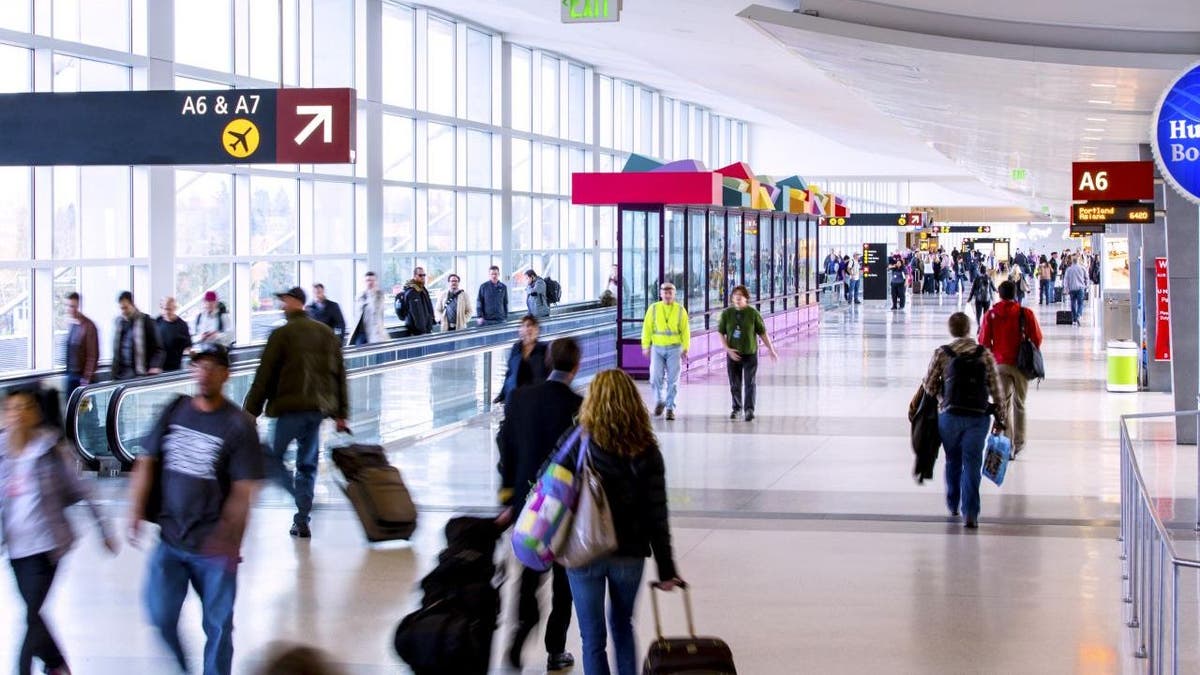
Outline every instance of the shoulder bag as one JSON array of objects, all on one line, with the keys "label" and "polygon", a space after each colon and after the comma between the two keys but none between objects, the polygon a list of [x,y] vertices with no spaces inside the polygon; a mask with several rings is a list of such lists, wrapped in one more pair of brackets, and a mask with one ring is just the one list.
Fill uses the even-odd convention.
[{"label": "shoulder bag", "polygon": [[1028,338],[1026,330],[1026,308],[1019,308],[1019,325],[1021,336],[1017,357],[1016,367],[1026,378],[1031,379],[1043,380],[1045,376],[1043,356],[1037,346]]},{"label": "shoulder bag", "polygon": [[555,562],[566,568],[582,567],[617,550],[618,545],[612,513],[599,473],[594,468],[590,454],[590,450],[585,436],[580,448],[576,474],[578,501],[569,536],[560,549],[555,551]]}]

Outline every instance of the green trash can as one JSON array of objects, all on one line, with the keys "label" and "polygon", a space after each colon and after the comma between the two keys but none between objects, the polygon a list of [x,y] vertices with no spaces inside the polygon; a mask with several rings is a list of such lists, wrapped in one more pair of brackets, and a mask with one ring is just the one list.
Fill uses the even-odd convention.
[{"label": "green trash can", "polygon": [[1139,352],[1137,344],[1130,340],[1118,340],[1107,343],[1107,392],[1138,392],[1138,366]]}]

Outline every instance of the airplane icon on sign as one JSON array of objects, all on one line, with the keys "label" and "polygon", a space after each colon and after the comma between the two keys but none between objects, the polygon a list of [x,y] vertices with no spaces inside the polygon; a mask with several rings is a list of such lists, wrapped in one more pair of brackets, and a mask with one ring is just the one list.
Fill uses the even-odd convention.
[{"label": "airplane icon on sign", "polygon": [[228,135],[235,137],[236,140],[228,144],[231,151],[236,151],[239,145],[242,147],[242,151],[247,154],[251,151],[246,137],[253,131],[253,127],[248,127],[240,132],[235,131],[231,129],[227,131]]}]

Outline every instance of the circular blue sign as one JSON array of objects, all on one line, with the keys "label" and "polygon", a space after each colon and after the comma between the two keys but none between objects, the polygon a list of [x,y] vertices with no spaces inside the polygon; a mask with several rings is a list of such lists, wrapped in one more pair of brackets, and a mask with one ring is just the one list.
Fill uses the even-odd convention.
[{"label": "circular blue sign", "polygon": [[1177,77],[1160,99],[1153,118],[1151,136],[1156,161],[1162,175],[1168,183],[1189,200],[1200,204],[1200,62]]}]

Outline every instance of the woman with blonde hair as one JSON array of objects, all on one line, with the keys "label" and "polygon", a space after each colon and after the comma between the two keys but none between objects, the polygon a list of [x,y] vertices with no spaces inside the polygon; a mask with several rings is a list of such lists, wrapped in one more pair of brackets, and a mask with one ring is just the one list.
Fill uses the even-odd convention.
[{"label": "woman with blonde hair", "polygon": [[660,581],[655,586],[668,591],[684,583],[677,574],[672,552],[665,484],[665,464],[651,426],[650,416],[631,377],[621,370],[608,370],[597,374],[581,407],[579,421],[586,438],[592,466],[600,476],[613,517],[618,543],[617,551],[590,564],[567,570],[583,643],[584,675],[609,675],[605,613],[606,587],[611,595],[610,622],[618,675],[635,675],[638,669],[632,617],[646,559],[653,552]]}]

